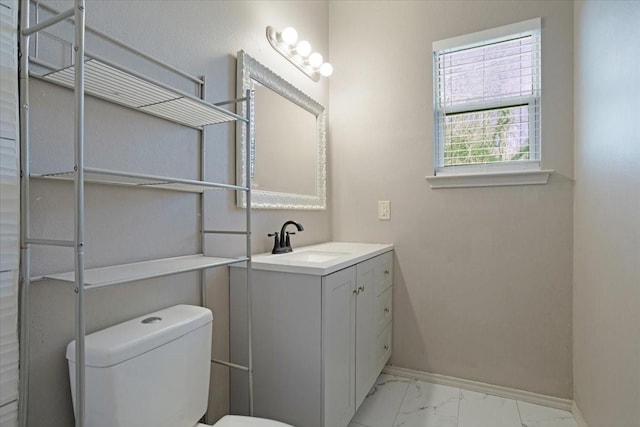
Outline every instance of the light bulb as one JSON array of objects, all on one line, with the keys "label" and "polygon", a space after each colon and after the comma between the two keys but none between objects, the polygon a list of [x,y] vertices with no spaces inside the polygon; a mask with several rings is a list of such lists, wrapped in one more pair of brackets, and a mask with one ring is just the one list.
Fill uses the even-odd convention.
[{"label": "light bulb", "polygon": [[314,52],[309,56],[308,61],[311,66],[315,68],[317,68],[321,66],[323,62],[323,58],[321,54],[317,52]]},{"label": "light bulb", "polygon": [[333,72],[333,68],[330,63],[323,63],[320,68],[319,70],[321,75],[325,77],[329,77]]},{"label": "light bulb", "polygon": [[311,53],[311,46],[309,42],[305,40],[301,40],[297,45],[296,48],[296,52],[298,55],[306,57],[307,56]]},{"label": "light bulb", "polygon": [[295,45],[296,41],[297,41],[298,37],[297,31],[292,27],[286,27],[281,33],[280,37],[283,42],[291,46]]}]

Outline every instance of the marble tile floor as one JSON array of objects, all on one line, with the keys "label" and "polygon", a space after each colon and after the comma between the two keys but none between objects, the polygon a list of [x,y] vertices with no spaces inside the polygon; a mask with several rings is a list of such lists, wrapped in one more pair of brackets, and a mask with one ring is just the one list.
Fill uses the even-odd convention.
[{"label": "marble tile floor", "polygon": [[376,385],[369,394],[352,420],[348,427],[578,427],[571,412],[546,407],[443,385],[434,384],[418,380],[383,374],[378,379]]}]

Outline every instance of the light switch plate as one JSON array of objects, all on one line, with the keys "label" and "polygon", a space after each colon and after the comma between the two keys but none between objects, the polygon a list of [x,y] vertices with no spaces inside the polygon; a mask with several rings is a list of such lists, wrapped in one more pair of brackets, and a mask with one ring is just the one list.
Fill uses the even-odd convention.
[{"label": "light switch plate", "polygon": [[381,220],[390,220],[390,201],[378,201],[378,219]]}]

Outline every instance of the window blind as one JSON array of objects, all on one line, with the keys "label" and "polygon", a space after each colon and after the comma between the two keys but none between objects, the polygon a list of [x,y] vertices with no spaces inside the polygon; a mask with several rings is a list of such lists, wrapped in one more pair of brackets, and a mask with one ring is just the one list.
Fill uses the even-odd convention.
[{"label": "window blind", "polygon": [[[540,153],[540,99],[541,95],[540,68],[540,33],[539,28],[471,42],[467,38],[462,46],[450,46],[434,51],[434,102],[436,137],[436,172],[468,170],[470,166],[487,169],[494,166],[539,167]],[[483,33],[476,33],[477,38],[481,38]]]}]

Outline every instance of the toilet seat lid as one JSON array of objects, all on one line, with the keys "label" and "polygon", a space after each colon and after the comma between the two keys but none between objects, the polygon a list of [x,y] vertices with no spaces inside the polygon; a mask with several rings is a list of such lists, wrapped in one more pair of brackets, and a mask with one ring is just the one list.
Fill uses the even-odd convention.
[{"label": "toilet seat lid", "polygon": [[[289,425],[278,421],[277,421],[260,418],[240,416],[235,416],[227,415],[220,419],[213,427],[293,427]],[[203,424],[198,424],[198,427],[209,427]]]}]

